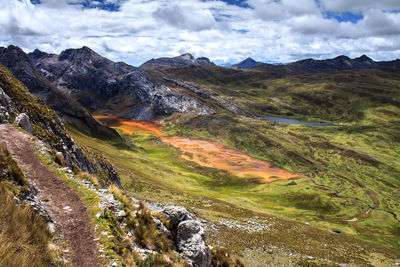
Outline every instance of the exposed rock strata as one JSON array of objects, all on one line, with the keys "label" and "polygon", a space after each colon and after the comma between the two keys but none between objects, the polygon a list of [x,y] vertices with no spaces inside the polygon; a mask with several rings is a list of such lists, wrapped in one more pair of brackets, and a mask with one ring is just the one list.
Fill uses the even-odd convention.
[{"label": "exposed rock strata", "polygon": [[72,96],[91,111],[109,113],[123,117],[142,119],[150,119],[160,116],[176,113],[211,114],[216,112],[200,98],[181,88],[167,86],[164,81],[157,76],[152,75],[146,71],[121,62],[114,62],[99,55],[87,47],[77,49],[67,49],[59,55],[43,53],[37,50],[29,54],[39,72],[60,89]]}]

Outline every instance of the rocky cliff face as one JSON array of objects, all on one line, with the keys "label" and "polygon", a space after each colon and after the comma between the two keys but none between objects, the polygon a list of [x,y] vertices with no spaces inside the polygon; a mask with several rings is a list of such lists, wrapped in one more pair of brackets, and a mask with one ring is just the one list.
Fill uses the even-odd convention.
[{"label": "rocky cliff face", "polygon": [[[102,125],[91,116],[88,111],[66,93],[60,90],[43,77],[35,68],[31,59],[18,47],[12,45],[7,48],[0,47],[0,63],[7,67],[15,77],[21,81],[29,90],[33,94],[41,98],[45,104],[57,112],[64,122],[71,124],[80,129],[87,134],[92,136],[99,137],[120,138],[116,131]],[[44,53],[40,55],[36,51],[35,56],[43,56],[48,55]]]},{"label": "rocky cliff face", "polygon": [[31,124],[33,134],[56,151],[61,152],[69,167],[94,174],[101,178],[104,185],[114,183],[121,187],[119,176],[113,166],[103,157],[94,155],[89,155],[82,150],[74,141],[67,132],[61,120],[53,110],[44,105],[40,99],[30,94],[26,87],[11,74],[5,67],[0,64],[0,114],[1,122],[5,123],[14,121],[20,114],[25,114]]},{"label": "rocky cliff face", "polygon": [[120,116],[141,119],[150,119],[164,115],[168,115],[175,112],[183,113],[212,114],[214,110],[198,97],[183,89],[167,86],[163,80],[150,74],[143,70],[121,62],[114,62],[99,55],[86,46],[79,49],[67,49],[59,55],[43,53],[37,50],[29,54],[37,70],[60,89],[71,95],[79,102],[91,111],[114,114]]},{"label": "rocky cliff face", "polygon": [[165,57],[156,59],[152,59],[144,63],[140,66],[140,68],[145,69],[154,69],[175,68],[179,68],[193,66],[215,66],[215,64],[205,57],[195,58],[194,58],[191,54],[187,53],[176,57],[170,58]]}]

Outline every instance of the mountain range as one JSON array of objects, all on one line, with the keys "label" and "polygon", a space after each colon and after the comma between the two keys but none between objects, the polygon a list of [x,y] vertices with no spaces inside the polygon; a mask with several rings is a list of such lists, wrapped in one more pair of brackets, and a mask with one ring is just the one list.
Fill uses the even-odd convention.
[{"label": "mountain range", "polygon": [[[52,108],[68,123],[86,130],[89,135],[117,135],[115,131],[103,126],[99,122],[92,118],[91,113],[110,114],[122,117],[141,119],[152,119],[176,113],[189,113],[201,115],[214,114],[220,107],[239,112],[236,104],[229,105],[227,100],[222,98],[210,88],[205,89],[190,85],[184,82],[168,78],[169,69],[185,69],[191,66],[199,69],[196,73],[197,78],[219,67],[206,58],[195,58],[189,54],[184,54],[178,57],[153,59],[143,64],[138,68],[122,62],[114,62],[98,54],[88,47],[84,47],[77,49],[67,49],[59,54],[50,54],[37,50],[27,54],[19,48],[11,45],[7,48],[0,48],[0,63],[9,68],[11,72],[25,84],[32,93],[40,97],[46,104]],[[365,69],[400,66],[400,60],[376,62],[364,55],[358,58],[352,59],[345,56],[340,56],[333,59],[320,60],[308,59],[295,62],[284,65],[276,65],[260,63],[250,58],[232,66],[232,71],[238,72],[230,74],[229,79],[242,76],[241,70],[250,70],[256,75],[278,77],[311,73],[319,73],[343,70]]]},{"label": "mountain range", "polygon": [[49,54],[36,50],[29,55],[39,73],[63,91],[74,97],[79,103],[91,112],[111,113],[120,116],[141,119],[152,119],[159,116],[172,114],[173,112],[207,114],[213,113],[213,109],[207,105],[196,95],[174,84],[169,83],[159,76],[155,76],[143,69],[131,66],[122,62],[114,62],[101,56],[86,46],[79,49],[68,49],[58,54]]},{"label": "mountain range", "polygon": [[236,64],[232,65],[232,68],[245,70],[252,69],[263,71],[274,71],[289,74],[296,74],[317,73],[346,70],[361,69],[383,68],[400,66],[400,58],[392,61],[375,61],[365,55],[352,59],[346,56],[342,55],[332,59],[316,60],[311,58],[281,65],[270,64],[258,62],[250,58],[248,58]]}]

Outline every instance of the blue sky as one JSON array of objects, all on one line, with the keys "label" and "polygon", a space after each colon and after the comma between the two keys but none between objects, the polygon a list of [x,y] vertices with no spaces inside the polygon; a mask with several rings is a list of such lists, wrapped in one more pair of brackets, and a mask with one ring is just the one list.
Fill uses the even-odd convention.
[{"label": "blue sky", "polygon": [[36,48],[51,53],[59,53],[66,48],[88,46],[102,55],[114,60],[123,61],[135,65],[139,65],[148,59],[165,56],[176,56],[190,51],[196,57],[205,56],[220,64],[237,62],[250,56],[259,61],[283,63],[311,57],[320,59],[332,57],[343,54],[352,57],[366,54],[376,60],[390,60],[400,57],[400,0],[210,0],[100,0],[96,1],[82,0],[0,0],[0,46],[18,45],[28,52]]}]

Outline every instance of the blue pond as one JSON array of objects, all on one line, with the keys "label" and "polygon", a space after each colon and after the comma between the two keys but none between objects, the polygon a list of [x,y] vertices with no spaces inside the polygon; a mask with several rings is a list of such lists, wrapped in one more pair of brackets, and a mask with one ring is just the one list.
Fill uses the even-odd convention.
[{"label": "blue pond", "polygon": [[282,118],[276,117],[259,117],[259,119],[263,119],[270,120],[282,123],[293,124],[303,125],[312,126],[335,126],[334,124],[322,122],[302,122],[297,120],[291,119]]}]

